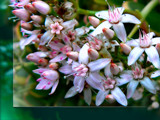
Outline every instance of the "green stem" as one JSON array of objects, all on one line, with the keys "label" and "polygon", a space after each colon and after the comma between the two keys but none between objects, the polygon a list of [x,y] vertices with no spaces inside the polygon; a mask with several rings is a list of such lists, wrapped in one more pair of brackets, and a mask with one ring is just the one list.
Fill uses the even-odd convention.
[{"label": "green stem", "polygon": [[79,14],[88,15],[96,15],[94,14],[98,11],[87,10],[80,8],[78,8],[77,11]]},{"label": "green stem", "polygon": [[[151,0],[141,12],[142,16],[141,23],[141,25],[151,11],[156,7],[157,4],[158,6],[159,1],[157,0]],[[128,36],[128,38],[130,38],[136,33],[139,28],[138,26],[140,25],[135,25],[134,27]]]}]

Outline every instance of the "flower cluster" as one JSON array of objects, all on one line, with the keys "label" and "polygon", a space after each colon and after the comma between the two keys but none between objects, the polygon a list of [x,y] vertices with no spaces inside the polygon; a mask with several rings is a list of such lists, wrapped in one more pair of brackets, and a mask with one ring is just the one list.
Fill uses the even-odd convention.
[{"label": "flower cluster", "polygon": [[[133,98],[135,100],[142,98],[144,89],[153,94],[156,94],[158,82],[153,79],[160,76],[160,37],[153,37],[155,34],[151,32],[147,34],[144,30],[140,30],[138,39],[134,39],[128,40],[125,28],[124,23],[141,24],[141,21],[131,14],[123,14],[124,10],[124,7],[114,8],[109,7],[109,11],[101,11],[96,13],[95,16],[89,16],[88,19],[91,26],[89,27],[81,26],[83,27],[77,27],[79,22],[75,19],[72,19],[72,3],[66,2],[59,6],[52,6],[40,0],[12,0],[12,4],[10,6],[14,8],[13,13],[20,21],[23,37],[20,42],[20,46],[23,50],[27,44],[35,44],[38,48],[37,52],[28,54],[26,58],[31,61],[37,64],[39,68],[32,71],[41,76],[37,81],[38,83],[35,89],[40,90],[47,90],[51,88],[49,95],[53,94],[55,92],[59,82],[63,81],[67,81],[71,82],[73,86],[66,93],[65,98],[69,98],[75,96],[76,94],[84,92],[84,99],[89,106],[92,101],[92,92],[96,93],[96,97],[95,104],[98,106],[102,104],[105,99],[110,103],[117,101],[120,105],[127,106],[127,99]],[[60,75],[64,75],[64,79],[60,79]]]}]

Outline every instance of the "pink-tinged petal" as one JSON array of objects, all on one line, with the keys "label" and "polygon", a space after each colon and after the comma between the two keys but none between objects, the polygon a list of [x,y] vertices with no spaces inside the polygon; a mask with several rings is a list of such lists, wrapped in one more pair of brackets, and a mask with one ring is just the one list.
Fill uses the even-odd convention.
[{"label": "pink-tinged petal", "polygon": [[68,65],[62,66],[63,67],[59,68],[59,71],[65,74],[70,74],[74,71],[72,71],[72,66],[67,64]]},{"label": "pink-tinged petal", "polygon": [[152,46],[150,47],[145,49],[146,54],[148,55],[149,59],[156,68],[159,68],[160,66],[160,61],[158,52],[154,46]]},{"label": "pink-tinged petal", "polygon": [[106,96],[108,95],[109,91],[99,91],[96,97],[96,106],[98,106],[102,104],[105,99]]},{"label": "pink-tinged petal", "polygon": [[45,27],[50,27],[51,24],[54,24],[52,19],[48,16],[47,16],[45,20]]},{"label": "pink-tinged petal", "polygon": [[151,78],[153,78],[160,77],[160,70],[158,70],[156,71],[151,74]]},{"label": "pink-tinged petal", "polygon": [[151,32],[147,34],[151,40],[153,37],[154,35],[155,37],[155,33],[153,32]]},{"label": "pink-tinged petal", "polygon": [[54,82],[53,81],[49,81],[45,84],[47,85],[43,88],[43,90],[47,90],[51,88],[54,84]]},{"label": "pink-tinged petal", "polygon": [[72,44],[73,50],[79,52],[80,51],[80,47],[76,44],[78,43],[73,42]]},{"label": "pink-tinged petal", "polygon": [[[82,26],[84,27],[78,28],[75,29],[76,35],[77,37],[78,35],[78,37],[83,35],[89,32],[90,30],[90,28],[86,27]],[[93,26],[92,25],[92,27],[93,27]]]},{"label": "pink-tinged petal", "polygon": [[114,75],[111,73],[110,66],[112,65],[108,64],[105,68],[104,72],[106,77],[112,77]]},{"label": "pink-tinged petal", "polygon": [[58,55],[54,58],[49,61],[51,63],[59,62],[67,58],[68,57],[64,54],[62,53]]},{"label": "pink-tinged petal", "polygon": [[84,45],[81,49],[79,53],[79,63],[88,64],[89,57],[88,53],[89,45],[88,44],[84,44]]},{"label": "pink-tinged petal", "polygon": [[91,35],[95,36],[101,33],[102,33],[102,29],[105,28],[110,28],[111,26],[111,24],[107,21],[105,21],[101,23],[91,34]]},{"label": "pink-tinged petal", "polygon": [[121,90],[119,87],[115,87],[112,91],[111,89],[111,93],[113,96],[117,101],[119,103],[124,106],[127,106],[128,103],[127,102],[126,96],[125,95]]},{"label": "pink-tinged petal", "polygon": [[78,66],[81,65],[77,62],[73,61],[72,65],[72,69],[73,69]]},{"label": "pink-tinged petal", "polygon": [[135,47],[130,53],[128,57],[128,65],[130,65],[134,64],[137,60],[142,54],[144,51],[145,50],[139,47]]},{"label": "pink-tinged petal", "polygon": [[61,48],[64,47],[64,44],[63,44],[58,41],[52,41],[49,43],[49,47],[54,50],[60,51]]},{"label": "pink-tinged petal", "polygon": [[33,70],[34,73],[41,74],[45,71],[49,70],[45,68],[40,68],[38,69]]},{"label": "pink-tinged petal", "polygon": [[47,54],[49,53],[45,52],[35,52],[34,54],[39,57],[43,57],[41,58],[46,57],[47,57]]},{"label": "pink-tinged petal", "polygon": [[120,13],[121,14],[124,12],[125,8],[123,7],[119,7],[115,9],[119,9],[118,10]]},{"label": "pink-tinged petal", "polygon": [[88,77],[87,76],[86,82],[92,87],[98,90],[104,90],[104,86],[103,85],[101,82],[95,82],[92,78]]},{"label": "pink-tinged petal", "polygon": [[79,92],[77,92],[75,87],[74,86],[70,88],[67,92],[65,96],[65,98],[69,98],[74,96]]},{"label": "pink-tinged petal", "polygon": [[45,32],[42,36],[40,40],[40,45],[46,45],[44,44],[48,43],[53,39],[54,35],[55,34],[52,34],[49,30]]},{"label": "pink-tinged petal", "polygon": [[155,37],[157,38],[152,38],[152,45],[156,45],[156,44],[160,43],[160,37]]},{"label": "pink-tinged petal", "polygon": [[139,83],[139,81],[132,80],[132,82],[131,80],[127,87],[127,99],[131,98],[133,95]]},{"label": "pink-tinged petal", "polygon": [[80,94],[81,93],[84,87],[85,78],[83,77],[75,76],[73,83],[76,89],[76,92],[77,90]]},{"label": "pink-tinged petal", "polygon": [[58,85],[59,81],[58,79],[56,82],[55,80],[53,87],[52,85],[52,89],[50,93],[48,94],[50,95],[54,93]]},{"label": "pink-tinged petal", "polygon": [[98,71],[102,69],[108,65],[110,63],[111,59],[107,58],[103,58],[99,59],[95,61],[89,63],[88,66],[90,69],[90,71],[94,72],[92,71]]},{"label": "pink-tinged petal", "polygon": [[62,26],[66,29],[72,29],[78,24],[77,20],[73,19],[74,20],[70,20],[62,23]]},{"label": "pink-tinged petal", "polygon": [[125,28],[122,22],[117,23],[119,24],[113,24],[113,28],[117,36],[122,42],[126,42],[126,39],[127,37]]},{"label": "pink-tinged petal", "polygon": [[120,78],[116,78],[117,84],[117,86],[120,86],[125,84],[132,80],[133,79],[126,79]]},{"label": "pink-tinged petal", "polygon": [[95,82],[101,82],[101,80],[105,79],[97,72],[93,72],[91,73],[90,73],[89,77]]},{"label": "pink-tinged petal", "polygon": [[101,18],[107,20],[109,17],[108,11],[99,11],[101,12],[96,12],[95,16],[99,18]]},{"label": "pink-tinged petal", "polygon": [[139,82],[150,92],[154,94],[156,94],[156,88],[151,80],[147,77],[144,78],[144,79]]},{"label": "pink-tinged petal", "polygon": [[129,14],[124,14],[123,13],[121,22],[125,23],[129,23],[140,24],[142,22],[134,16]]},{"label": "pink-tinged petal", "polygon": [[133,40],[127,41],[126,44],[130,46],[137,47],[139,46],[139,39],[135,39]]},{"label": "pink-tinged petal", "polygon": [[49,81],[42,78],[41,79],[41,80],[38,85],[37,85],[35,89],[37,90],[41,90],[45,88],[48,82]]},{"label": "pink-tinged petal", "polygon": [[53,70],[46,70],[48,71],[44,71],[42,74],[42,77],[52,81],[56,81],[59,77],[59,73],[57,71]]},{"label": "pink-tinged petal", "polygon": [[88,89],[84,89],[84,98],[85,102],[89,105],[91,104],[92,97],[92,93],[90,88],[86,88]]}]

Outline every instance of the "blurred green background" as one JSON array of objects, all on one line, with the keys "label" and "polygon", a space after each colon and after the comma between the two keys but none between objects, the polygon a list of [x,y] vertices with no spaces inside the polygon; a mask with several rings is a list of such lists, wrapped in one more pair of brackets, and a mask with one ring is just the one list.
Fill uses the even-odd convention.
[{"label": "blurred green background", "polygon": [[[20,63],[21,60],[17,59],[15,53],[17,54],[21,53],[22,60],[25,60],[25,56],[32,46],[28,46],[25,52],[21,52],[19,48],[17,48],[15,43],[14,46],[16,48],[13,54],[13,28],[16,24],[11,21],[7,21],[9,16],[13,16],[11,13],[11,8],[8,8],[9,0],[1,0],[0,3],[0,36],[0,69],[1,91],[1,105],[0,103],[1,109],[1,120],[72,120],[93,119],[91,120],[104,119],[124,119],[128,120],[137,119],[156,120],[160,119],[160,110],[156,110],[148,111],[146,107],[129,107],[125,108],[121,107],[28,107],[31,106],[52,106],[53,102],[55,106],[59,106],[67,104],[71,104],[71,106],[77,105],[85,105],[83,98],[80,102],[78,97],[72,98],[68,100],[64,101],[64,99],[60,97],[55,97],[60,91],[63,97],[66,91],[62,90],[57,91],[56,95],[48,96],[48,91],[34,91],[35,84],[36,86],[34,77],[38,77],[34,74],[32,74],[31,70],[37,67],[31,63],[27,61],[27,63],[23,64]],[[159,22],[160,11],[160,7],[156,7],[152,14],[147,17],[146,25],[147,21],[151,26],[154,26],[150,28],[159,35],[160,31],[160,24],[156,24]],[[104,0],[86,0],[88,1],[82,0],[81,1],[80,7],[93,10],[102,9],[106,9],[106,3],[104,3]],[[140,0],[136,3],[131,0],[125,5],[133,10],[137,9],[141,10],[149,1]],[[122,4],[123,0],[112,0],[113,3],[119,6]],[[18,42],[18,40],[15,40],[15,36],[16,38],[18,37],[14,35],[14,43]],[[60,102],[55,104],[55,101],[60,101]],[[13,56],[15,58],[13,64]],[[19,106],[27,106],[22,108]],[[14,102],[13,99],[13,92],[14,94]],[[14,65],[14,70],[12,69]]]}]

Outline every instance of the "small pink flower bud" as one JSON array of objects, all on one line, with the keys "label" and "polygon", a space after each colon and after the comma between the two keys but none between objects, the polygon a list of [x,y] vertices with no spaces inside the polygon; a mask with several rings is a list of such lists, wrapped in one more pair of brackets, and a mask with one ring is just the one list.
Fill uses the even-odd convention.
[{"label": "small pink flower bud", "polygon": [[11,12],[21,20],[26,21],[26,22],[30,20],[30,14],[27,10],[23,9],[18,9],[14,10]]},{"label": "small pink flower bud", "polygon": [[123,52],[127,55],[129,55],[129,54],[131,51],[131,47],[126,44],[122,43],[121,42],[120,46]]},{"label": "small pink flower bud", "polygon": [[116,102],[115,101],[115,97],[114,99],[113,95],[109,94],[106,96],[106,100],[110,103]]},{"label": "small pink flower bud", "polygon": [[55,81],[59,78],[59,75],[57,71],[53,70],[48,70],[44,72],[43,72],[41,76],[46,79],[50,80]]},{"label": "small pink flower bud", "polygon": [[90,48],[88,50],[88,54],[90,58],[90,59],[95,60],[99,57],[99,53],[94,49]]},{"label": "small pink flower bud", "polygon": [[111,68],[111,72],[113,75],[117,75],[119,73],[120,69],[119,68],[115,63],[111,63],[110,70]]},{"label": "small pink flower bud", "polygon": [[32,15],[31,18],[35,23],[42,24],[44,21],[43,17],[38,15]]},{"label": "small pink flower bud", "polygon": [[50,13],[51,11],[51,7],[46,3],[42,1],[35,1],[37,2],[33,2],[32,4],[35,8],[36,10],[42,14],[46,15]]},{"label": "small pink flower bud", "polygon": [[48,60],[47,60],[44,58],[40,58],[38,62],[38,64],[43,65],[41,66],[46,66],[48,64]]},{"label": "small pink flower bud", "polygon": [[25,30],[29,30],[29,31],[33,30],[33,25],[30,23],[25,22],[21,24],[21,27],[25,29]]},{"label": "small pink flower bud", "polygon": [[156,48],[159,54],[160,57],[160,43],[157,43]]},{"label": "small pink flower bud", "polygon": [[37,11],[31,3],[30,3],[26,5],[25,4],[24,8],[31,13],[35,14],[36,12],[37,14]]},{"label": "small pink flower bud", "polygon": [[58,64],[56,63],[52,63],[48,66],[50,67],[48,68],[55,69],[53,70],[58,69]]},{"label": "small pink flower bud", "polygon": [[34,53],[30,53],[32,54],[27,55],[26,58],[31,61],[37,63],[38,63],[38,62],[40,58],[41,57],[36,56]]},{"label": "small pink flower bud", "polygon": [[68,56],[70,59],[77,60],[78,60],[78,57],[79,53],[77,52],[70,51],[72,52],[67,52],[66,56],[67,54],[67,58]]},{"label": "small pink flower bud", "polygon": [[108,28],[103,28],[102,30],[106,38],[110,40],[111,39],[114,37],[114,31]]},{"label": "small pink flower bud", "polygon": [[90,23],[94,26],[92,27],[96,27],[100,24],[100,20],[97,18],[93,16],[89,16],[88,18]]}]

